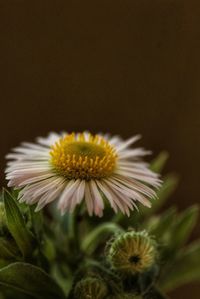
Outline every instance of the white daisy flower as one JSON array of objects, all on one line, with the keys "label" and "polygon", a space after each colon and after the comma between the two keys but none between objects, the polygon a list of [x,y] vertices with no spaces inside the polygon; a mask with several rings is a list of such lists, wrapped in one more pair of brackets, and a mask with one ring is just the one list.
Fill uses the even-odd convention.
[{"label": "white daisy flower", "polygon": [[44,206],[57,199],[59,208],[62,214],[66,212],[73,212],[76,206],[85,201],[89,215],[95,214],[102,217],[105,203],[103,202],[107,199],[111,206],[116,213],[120,210],[124,214],[130,215],[130,211],[137,207],[137,201],[148,207],[151,207],[150,199],[156,196],[154,189],[160,186],[160,181],[157,174],[148,169],[148,164],[141,161],[142,157],[149,153],[142,148],[131,149],[129,146],[138,140],[141,136],[135,136],[124,142],[119,136],[110,137],[109,135],[93,135],[87,132],[82,133],[74,133],[70,134],[66,133],[59,134],[51,132],[47,138],[38,138],[36,144],[24,142],[18,147],[14,148],[12,153],[7,155],[9,162],[6,170],[8,183],[9,187],[21,188],[19,195],[19,201],[29,204],[37,204],[36,211],[41,210]]}]

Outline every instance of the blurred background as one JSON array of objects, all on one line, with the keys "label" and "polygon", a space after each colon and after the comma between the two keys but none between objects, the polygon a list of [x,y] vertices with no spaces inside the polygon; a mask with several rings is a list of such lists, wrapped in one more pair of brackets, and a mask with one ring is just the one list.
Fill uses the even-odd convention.
[{"label": "blurred background", "polygon": [[[177,203],[180,210],[191,204],[199,201],[200,129],[200,55],[200,2],[193,0],[122,0],[80,1],[76,0],[60,1],[46,1],[0,0],[0,63],[1,109],[0,127],[1,141],[0,153],[1,173],[1,185],[5,184],[3,172],[5,165],[4,155],[14,146],[24,140],[33,141],[36,136],[45,135],[52,130],[82,131],[86,129],[96,132],[102,131],[121,135],[125,138],[140,132],[144,137],[140,144],[154,151],[154,156],[164,149],[171,153],[167,169],[179,173],[181,180],[178,189],[167,206]],[[177,290],[170,297],[199,299],[200,286],[193,284]],[[194,237],[200,235],[197,227]]]}]

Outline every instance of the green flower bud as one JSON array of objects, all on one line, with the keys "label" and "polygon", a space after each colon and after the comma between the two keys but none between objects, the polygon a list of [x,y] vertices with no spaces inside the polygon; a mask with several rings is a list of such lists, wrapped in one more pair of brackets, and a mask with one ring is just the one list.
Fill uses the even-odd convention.
[{"label": "green flower bud", "polygon": [[75,292],[74,290],[75,298],[78,299],[103,299],[107,295],[108,291],[107,287],[105,283],[102,279],[93,277],[88,277],[79,281],[75,287]]},{"label": "green flower bud", "polygon": [[130,274],[141,273],[145,271],[151,267],[155,263],[156,254],[155,241],[149,236],[147,232],[143,231],[139,232],[132,231],[122,234],[113,240],[110,245],[108,251],[108,258],[113,268],[121,272],[121,273]]}]

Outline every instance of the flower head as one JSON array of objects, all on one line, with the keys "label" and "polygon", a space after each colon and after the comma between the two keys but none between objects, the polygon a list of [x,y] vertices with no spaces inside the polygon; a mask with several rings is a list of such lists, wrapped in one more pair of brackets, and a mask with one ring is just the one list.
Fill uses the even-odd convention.
[{"label": "flower head", "polygon": [[148,169],[148,165],[141,161],[141,157],[149,153],[141,148],[130,149],[129,146],[137,140],[138,136],[133,137],[127,141],[115,136],[110,138],[108,135],[93,135],[87,132],[82,133],[72,134],[65,133],[61,134],[52,133],[46,138],[38,138],[36,144],[30,143],[22,143],[22,145],[14,149],[12,153],[7,156],[9,160],[6,171],[10,186],[23,189],[19,193],[19,200],[28,204],[37,204],[36,210],[39,210],[52,201],[58,199],[58,206],[62,213],[69,211],[73,211],[78,204],[85,200],[89,215],[94,215],[102,216],[104,207],[104,199],[107,199],[116,213],[119,210],[128,215],[130,214],[130,210],[137,208],[136,203],[139,202],[146,206],[151,207],[149,199],[155,197],[155,193],[154,188],[159,187],[160,181],[157,174]]},{"label": "flower head", "polygon": [[139,232],[132,231],[123,234],[117,237],[110,245],[108,252],[108,258],[113,268],[123,273],[131,274],[143,272],[147,270],[152,266],[155,261],[156,255],[156,251],[155,242],[145,231]]},{"label": "flower head", "polygon": [[83,279],[77,283],[74,293],[76,299],[103,299],[107,295],[108,291],[107,287],[105,283],[102,279],[93,277],[90,277]]}]

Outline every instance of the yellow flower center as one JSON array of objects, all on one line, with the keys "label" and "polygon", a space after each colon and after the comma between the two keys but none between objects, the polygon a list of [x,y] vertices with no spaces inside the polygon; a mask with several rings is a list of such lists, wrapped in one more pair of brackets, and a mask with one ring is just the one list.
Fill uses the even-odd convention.
[{"label": "yellow flower center", "polygon": [[76,134],[72,133],[61,138],[51,147],[50,156],[51,154],[51,162],[53,166],[58,172],[64,176],[69,179],[84,179],[88,180],[93,179],[100,179],[111,175],[115,167],[116,163],[117,155],[115,150],[102,136],[89,134],[86,140],[85,134]]}]

